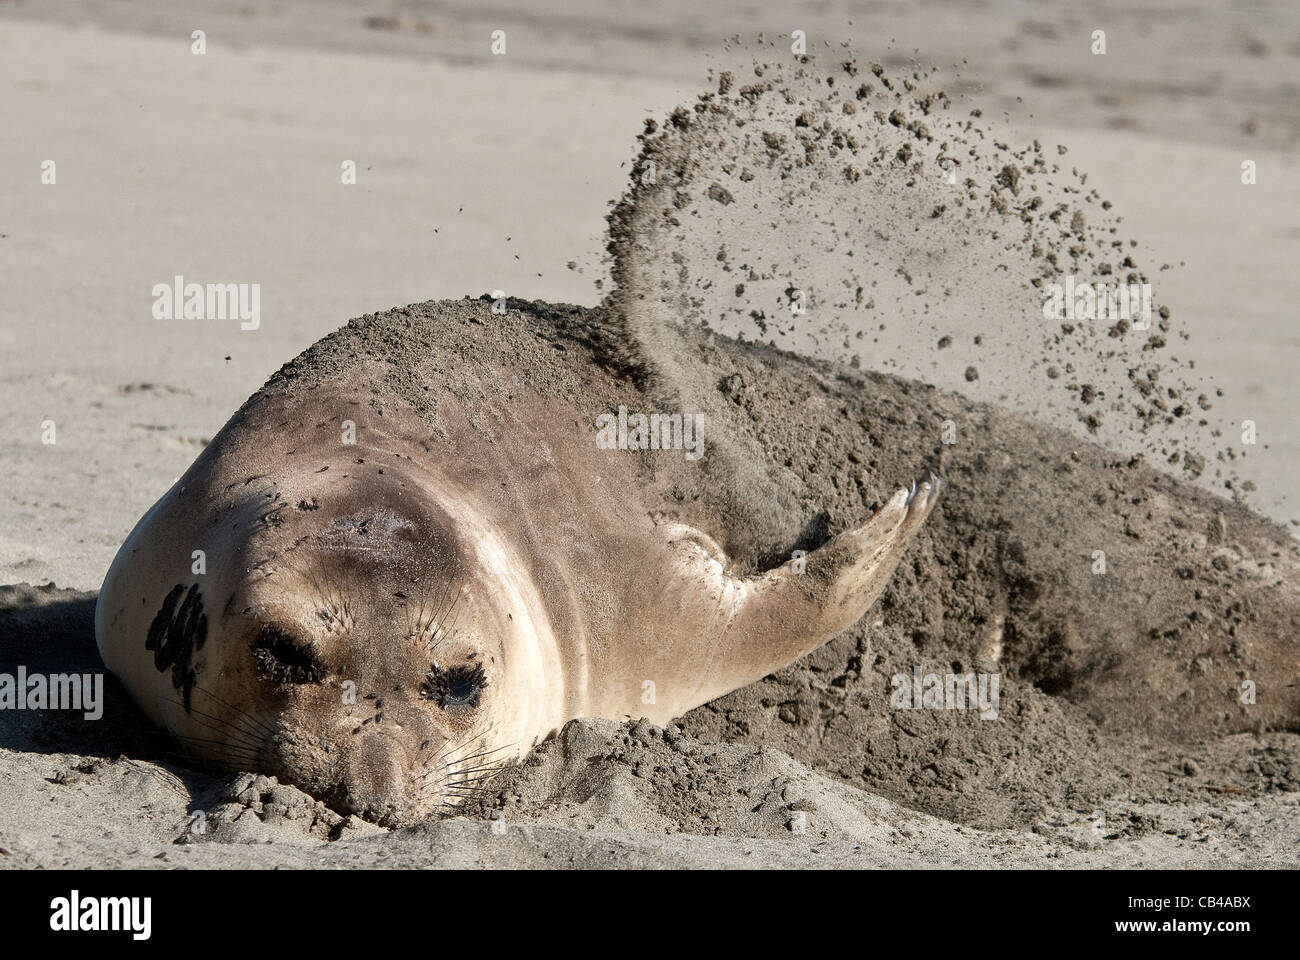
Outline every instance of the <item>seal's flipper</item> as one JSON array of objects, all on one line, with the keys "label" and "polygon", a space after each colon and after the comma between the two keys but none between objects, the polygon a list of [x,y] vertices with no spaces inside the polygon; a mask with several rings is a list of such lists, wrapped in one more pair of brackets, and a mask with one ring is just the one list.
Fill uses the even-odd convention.
[{"label": "seal's flipper", "polygon": [[817,549],[762,574],[746,578],[728,577],[723,563],[700,543],[700,537],[688,536],[679,528],[673,535],[674,546],[691,551],[691,589],[701,604],[674,603],[678,611],[716,620],[716,640],[699,650],[674,649],[671,655],[675,663],[693,662],[696,668],[688,673],[708,680],[693,691],[692,703],[666,705],[661,720],[755,681],[803,656],[856,623],[882,593],[912,538],[936,504],[943,480],[931,474],[926,481],[898,491],[865,524],[837,535]]},{"label": "seal's flipper", "polygon": [[797,656],[849,628],[866,612],[884,590],[910,540],[933,509],[943,481],[932,473],[920,486],[914,483],[910,491],[901,489],[863,525],[840,534],[807,556],[803,573],[799,573],[793,560],[762,578],[765,583],[752,602],[788,604],[798,608],[813,604],[796,623],[819,636],[793,655]]}]

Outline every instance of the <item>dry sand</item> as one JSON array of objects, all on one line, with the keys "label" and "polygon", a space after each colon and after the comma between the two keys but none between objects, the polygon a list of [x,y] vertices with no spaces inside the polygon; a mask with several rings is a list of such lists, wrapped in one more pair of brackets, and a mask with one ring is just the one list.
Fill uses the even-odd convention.
[{"label": "dry sand", "polygon": [[[92,732],[55,714],[5,719],[0,767],[9,785],[0,820],[0,863],[12,865],[771,865],[1294,865],[1297,856],[1295,694],[1282,694],[1255,713],[1207,705],[1248,670],[1281,682],[1294,672],[1294,545],[1236,506],[1211,502],[1123,458],[948,394],[847,370],[831,381],[874,439],[842,433],[826,462],[865,461],[862,490],[801,477],[828,530],[852,518],[843,495],[869,499],[942,450],[914,442],[918,422],[944,408],[978,442],[946,465],[967,484],[932,521],[915,560],[864,624],[797,665],[685,717],[678,729],[578,721],[507,777],[492,801],[504,820],[452,820],[386,835],[333,814],[289,786],[209,778],[174,765],[117,692]],[[114,8],[114,27],[165,34],[146,37],[23,21],[32,5],[3,7],[0,121],[25,135],[0,145],[0,164],[13,187],[0,229],[6,481],[0,583],[48,582],[92,592],[132,522],[189,463],[229,413],[279,364],[349,316],[396,303],[496,289],[559,301],[597,302],[601,216],[625,183],[638,115],[662,117],[703,88],[698,51],[685,41],[668,57],[627,57],[634,32],[580,57],[555,25],[530,20],[527,29],[556,41],[506,63],[478,62],[478,43],[445,48],[461,29],[359,24],[333,8],[278,46],[248,45],[250,24],[218,19],[207,58],[192,58],[176,15],[129,3]],[[1016,29],[970,14],[924,33],[934,63],[981,37],[1025,57],[979,63],[990,112],[1006,103],[1024,141],[1070,144],[1069,158],[1123,215],[1153,263],[1188,261],[1166,284],[1194,358],[1225,386],[1225,419],[1256,418],[1268,445],[1238,467],[1263,511],[1288,520],[1289,474],[1300,458],[1288,421],[1299,342],[1279,321],[1296,297],[1293,156],[1296,126],[1285,78],[1297,52],[1254,25],[1197,16],[1152,30],[1150,58],[1113,58],[1117,72],[1078,84],[1030,81],[1043,126],[1011,104],[1049,48],[1087,25],[1066,17],[1053,24],[1012,14]],[[887,677],[913,663],[973,662],[997,619],[1008,620],[1006,707],[1016,722],[884,710]],[[0,624],[0,664],[95,669],[88,592],[6,587]],[[201,280],[258,280],[266,291],[262,330],[153,322],[148,290],[179,271]],[[1059,532],[1117,541],[1135,576],[1100,598]],[[758,379],[737,370],[723,397],[773,435]],[[1027,377],[1004,389],[985,375],[963,394],[1025,405]],[[924,10],[890,16],[890,33],[923,32]],[[1271,174],[1253,189],[1236,179],[1247,155]],[[340,189],[337,164],[354,157],[363,174],[357,188]],[[1148,621],[1187,616],[1151,650]],[[39,163],[58,159],[59,186],[40,185]],[[943,383],[919,352],[906,373]],[[204,810],[210,830],[197,838],[185,828],[194,810]],[[1169,576],[1150,607],[1137,599],[1155,576]],[[704,21],[686,36],[719,36],[739,31]],[[39,444],[44,419],[58,422],[59,443]],[[1214,63],[1241,64],[1245,50],[1255,83]],[[78,4],[52,4],[39,15],[58,19]]]}]

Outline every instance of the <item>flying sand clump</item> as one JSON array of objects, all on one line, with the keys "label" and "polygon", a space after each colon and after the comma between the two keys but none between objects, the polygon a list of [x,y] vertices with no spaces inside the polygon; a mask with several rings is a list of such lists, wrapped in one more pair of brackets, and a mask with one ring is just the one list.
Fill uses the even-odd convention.
[{"label": "flying sand clump", "polygon": [[1223,461],[1213,477],[1235,493],[1243,489],[1228,464],[1240,453],[1214,447],[1220,424],[1210,418],[1217,389],[1198,385],[1191,361],[1181,361],[1169,351],[1176,336],[1164,289],[1136,262],[1136,242],[1120,236],[1120,219],[1079,171],[1066,167],[1066,147],[1015,149],[998,139],[978,109],[961,109],[937,84],[934,71],[892,79],[882,67],[848,60],[830,67],[803,56],[787,64],[754,62],[749,77],[720,70],[715,89],[676,109],[662,125],[647,119],[628,191],[611,213],[608,245],[615,288],[608,301],[649,355],[675,382],[699,381],[693,401],[707,405],[706,374],[674,347],[673,331],[698,326],[861,367],[893,371],[1006,405],[1197,478],[1203,476],[1207,454]]}]

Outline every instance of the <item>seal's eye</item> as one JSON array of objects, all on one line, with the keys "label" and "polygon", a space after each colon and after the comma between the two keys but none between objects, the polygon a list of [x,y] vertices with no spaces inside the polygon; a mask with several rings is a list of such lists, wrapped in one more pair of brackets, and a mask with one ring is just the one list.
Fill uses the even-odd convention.
[{"label": "seal's eye", "polygon": [[309,684],[323,681],[327,673],[327,668],[313,646],[301,643],[296,638],[274,625],[265,625],[253,642],[252,648],[259,672],[263,677],[280,684]]},{"label": "seal's eye", "polygon": [[489,685],[481,664],[459,666],[443,669],[436,665],[426,675],[421,694],[427,699],[432,700],[445,710],[454,711],[478,707],[482,691]]}]

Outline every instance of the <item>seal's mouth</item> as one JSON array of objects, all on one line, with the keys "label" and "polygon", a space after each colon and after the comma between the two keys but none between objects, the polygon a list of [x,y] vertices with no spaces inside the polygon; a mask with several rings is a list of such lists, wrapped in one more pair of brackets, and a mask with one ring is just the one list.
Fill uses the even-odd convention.
[{"label": "seal's mouth", "polygon": [[355,816],[383,827],[391,829],[409,825],[427,817],[418,817],[413,815],[402,806],[395,803],[357,797],[346,784],[338,783],[329,789],[319,794],[312,795],[338,813],[347,816]]},{"label": "seal's mouth", "polygon": [[404,825],[422,819],[418,792],[412,789],[415,776],[410,775],[411,763],[407,747],[400,739],[385,732],[371,731],[355,738],[333,739],[284,731],[272,743],[265,772],[284,783],[293,785],[341,815],[358,817],[389,828]]},{"label": "seal's mouth", "polygon": [[294,783],[341,815],[355,816],[390,829],[450,816],[487,793],[480,785],[495,776],[503,767],[499,765],[488,770],[473,768],[455,772],[438,781],[437,772],[425,775],[422,788],[419,777],[413,778],[403,788],[391,783],[386,785],[387,789],[374,790],[371,783],[358,782],[355,778],[340,779],[323,788],[310,789],[307,785]]},{"label": "seal's mouth", "polygon": [[502,758],[508,746],[486,747],[480,737],[415,744],[385,724],[384,729],[367,728],[365,732],[329,740],[300,730],[283,730],[267,746],[264,772],[311,795],[341,815],[357,817],[390,829],[450,815],[486,794],[491,780],[507,765]]}]

